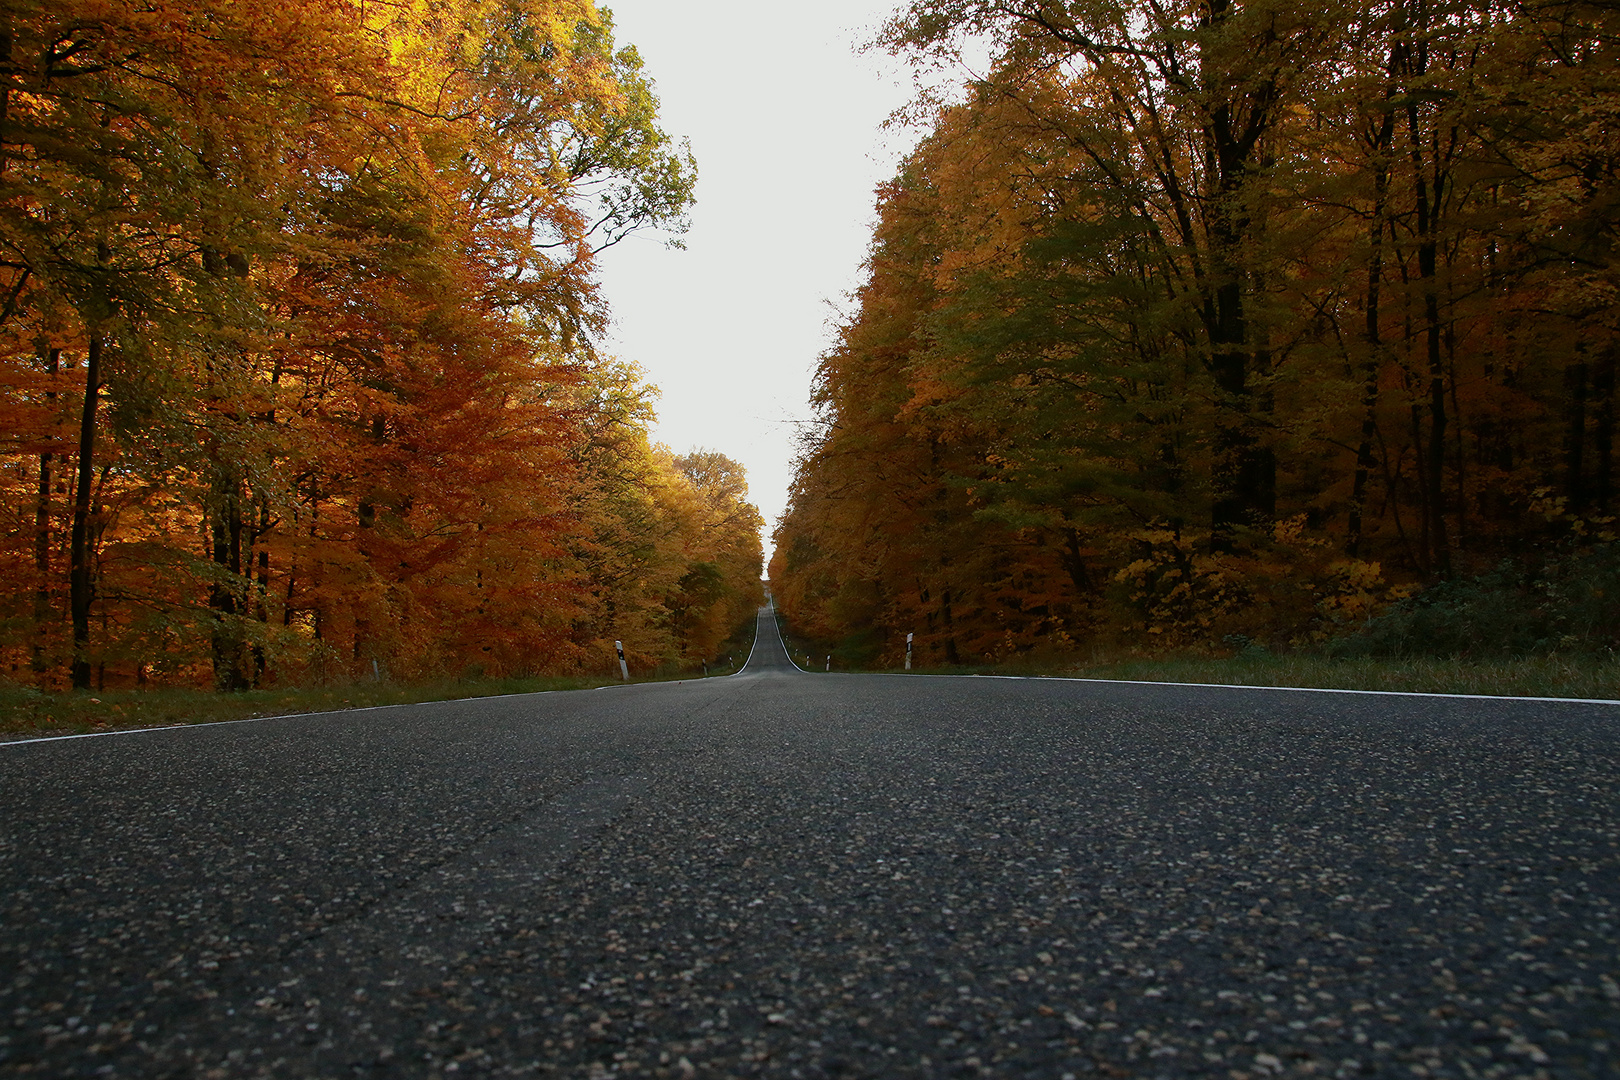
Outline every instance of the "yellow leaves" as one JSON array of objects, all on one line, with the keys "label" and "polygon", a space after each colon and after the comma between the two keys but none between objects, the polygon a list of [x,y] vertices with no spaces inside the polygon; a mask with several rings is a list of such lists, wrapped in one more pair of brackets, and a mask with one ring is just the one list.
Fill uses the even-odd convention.
[{"label": "yellow leaves", "polygon": [[1239,553],[1208,552],[1202,538],[1161,529],[1138,530],[1130,535],[1139,553],[1111,576],[1145,630],[1156,640],[1183,646],[1208,643],[1222,639],[1319,641],[1378,615],[1392,604],[1418,591],[1418,585],[1389,585],[1381,561],[1324,557],[1329,548],[1296,517],[1274,523],[1272,537],[1289,541],[1276,547]]},{"label": "yellow leaves", "polygon": [[[0,413],[17,432],[1,488],[11,518],[32,521],[37,487],[47,486],[53,544],[73,474],[54,433],[76,419],[88,325],[118,344],[104,371],[105,415],[122,423],[99,433],[96,538],[107,583],[98,601],[103,637],[140,642],[142,616],[124,597],[134,596],[176,627],[175,670],[205,662],[208,608],[237,617],[249,635],[282,624],[301,650],[282,670],[331,661],[334,678],[366,657],[397,673],[455,670],[458,650],[485,654],[476,667],[505,670],[537,654],[566,664],[592,614],[585,593],[611,579],[647,580],[633,554],[642,539],[669,558],[663,586],[679,582],[692,554],[659,531],[712,539],[699,493],[644,442],[650,403],[633,378],[582,389],[580,334],[605,318],[590,272],[589,190],[613,188],[616,235],[680,216],[691,188],[661,183],[656,108],[633,52],[615,53],[608,19],[587,0],[214,0],[205,3],[21,0],[6,13],[13,68],[7,174],[14,196],[0,239],[18,258],[3,283]],[[0,567],[33,566],[32,535],[15,531]],[[641,439],[596,440],[583,430],[628,419]],[[618,467],[632,478],[655,477],[640,499],[601,479]],[[53,379],[36,370],[60,346],[64,371]],[[198,534],[232,537],[197,560]]]},{"label": "yellow leaves", "polygon": [[1560,495],[1554,495],[1550,487],[1542,486],[1532,490],[1529,502],[1529,510],[1550,523],[1564,519],[1566,515],[1567,497]]},{"label": "yellow leaves", "polygon": [[594,582],[592,606],[584,618],[595,640],[623,639],[633,663],[642,668],[663,663],[696,663],[713,657],[713,651],[759,603],[760,543],[758,510],[746,501],[746,483],[741,467],[720,454],[702,450],[679,456],[646,440],[646,425],[652,420],[638,372],[630,365],[608,364],[587,372],[578,393],[596,406],[585,430],[592,442],[575,451],[581,470],[570,500],[589,539],[575,547],[584,570]]},{"label": "yellow leaves", "polygon": [[[1006,29],[991,63],[950,105],[925,109],[933,128],[882,193],[861,309],[820,367],[816,402],[827,428],[803,458],[781,543],[782,590],[805,625],[902,633],[925,621],[930,642],[944,640],[948,592],[952,632],[999,656],[1006,640],[1000,621],[1070,603],[1170,647],[1235,639],[1306,642],[1358,625],[1417,588],[1386,578],[1463,576],[1499,559],[1530,560],[1554,543],[1584,547],[1620,536],[1614,501],[1615,321],[1620,276],[1589,247],[1615,230],[1613,180],[1591,164],[1614,159],[1618,93],[1608,16],[1557,17],[1570,53],[1550,54],[1542,15],[1516,10],[1482,24],[1460,9],[1436,12],[1424,31],[1456,61],[1418,71],[1400,62],[1401,36],[1370,10],[1243,7],[1201,24],[1194,5],[1047,5],[1124,48],[1099,51],[1046,27],[1020,26],[1004,5],[921,1],[889,26],[889,44],[904,48],[954,44],[953,30]],[[1476,192],[1466,207],[1429,199],[1452,188]],[[1052,588],[1049,568],[1066,555],[1070,589]],[[1480,174],[1480,133],[1495,130],[1490,169]],[[1435,154],[1444,131],[1460,132],[1462,152]],[[1227,119],[1242,115],[1252,134],[1234,145]]]},{"label": "yellow leaves", "polygon": [[1113,582],[1127,587],[1129,604],[1138,612],[1144,629],[1157,637],[1185,642],[1199,638],[1242,609],[1251,598],[1244,566],[1236,557],[1199,550],[1196,540],[1161,527],[1135,531],[1131,538],[1137,548],[1147,552],[1115,572]]},{"label": "yellow leaves", "polygon": [[1374,561],[1348,560],[1331,565],[1330,571],[1341,590],[1353,590],[1361,592],[1372,592],[1384,586],[1381,563]]},{"label": "yellow leaves", "polygon": [[935,288],[947,294],[964,278],[980,271],[1005,273],[1022,262],[1022,251],[1041,210],[1042,182],[1062,173],[1062,154],[1008,136],[1010,129],[1028,135],[1021,122],[1028,116],[1010,102],[977,109],[958,107],[945,112],[935,133],[918,149],[916,167],[927,172],[928,186],[911,192],[909,212],[928,211],[930,228],[939,241],[937,259],[928,272]]},{"label": "yellow leaves", "polygon": [[[1288,546],[1298,546],[1305,542],[1305,534],[1308,518],[1307,514],[1302,513],[1277,521],[1273,526],[1272,537],[1276,544]],[[1309,543],[1320,544],[1321,540],[1314,540]]]},{"label": "yellow leaves", "polygon": [[1316,605],[1317,610],[1326,621],[1335,626],[1347,626],[1370,619],[1384,609],[1394,598],[1386,587],[1380,563],[1357,560],[1344,560],[1330,564],[1328,576],[1322,587],[1322,594]]},{"label": "yellow leaves", "polygon": [[1530,492],[1529,511],[1551,524],[1562,525],[1575,541],[1585,543],[1611,543],[1620,538],[1620,515],[1582,515],[1569,512],[1567,495],[1554,495],[1550,487],[1540,486]]}]

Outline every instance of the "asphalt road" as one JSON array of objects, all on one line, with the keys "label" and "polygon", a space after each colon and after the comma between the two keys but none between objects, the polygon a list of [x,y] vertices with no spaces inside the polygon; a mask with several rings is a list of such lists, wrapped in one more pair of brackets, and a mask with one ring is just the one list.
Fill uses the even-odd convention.
[{"label": "asphalt road", "polygon": [[723,679],[393,708],[0,747],[0,1074],[64,1076],[996,1076],[1620,1076],[1619,706],[990,679],[802,674],[790,668],[769,622],[745,672]]}]

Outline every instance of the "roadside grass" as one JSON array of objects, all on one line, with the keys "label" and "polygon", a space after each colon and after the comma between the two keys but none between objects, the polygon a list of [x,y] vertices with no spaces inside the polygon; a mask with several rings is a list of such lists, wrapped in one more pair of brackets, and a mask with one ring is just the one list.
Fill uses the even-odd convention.
[{"label": "roadside grass", "polygon": [[[1578,698],[1620,702],[1620,656],[1532,656],[1497,659],[1457,659],[1453,657],[1333,657],[1286,653],[1280,656],[1180,657],[1173,659],[1143,659],[1043,670],[1037,674],[1084,678],[1119,678],[1136,682],[1218,683],[1235,687],[1309,687],[1324,690],[1396,690],[1408,693],[1460,693],[1518,698]],[[1025,674],[1014,670],[998,670],[997,674]]]},{"label": "roadside grass", "polygon": [[735,673],[745,664],[751,653],[757,630],[757,617],[751,613],[716,650],[716,660],[708,666],[710,675]]},{"label": "roadside grass", "polygon": [[[369,682],[317,688],[282,687],[229,693],[187,688],[122,689],[101,691],[52,693],[0,681],[0,742],[30,738],[209,723],[265,717],[330,712],[375,707],[485,697],[587,689],[620,684],[620,679],[605,673],[599,676],[567,676],[449,680],[412,684]],[[720,663],[709,667],[708,677],[730,675],[742,666],[753,640],[752,615],[748,624],[719,648]],[[702,670],[670,667],[632,675],[631,683],[687,681],[703,677]]]},{"label": "roadside grass", "polygon": [[[1117,680],[1587,699],[1620,701],[1620,656],[1609,654],[1563,654],[1497,659],[1333,657],[1314,654],[1276,654],[1250,649],[1234,657],[1125,658],[1097,656],[1086,662],[1021,662],[917,668],[910,674],[1007,675]],[[573,676],[448,681],[411,685],[365,683],[323,688],[278,688],[223,694],[205,690],[174,688],[55,693],[0,683],[0,741],[37,737],[193,724],[482,697],[584,689],[620,684],[616,678]],[[742,667],[753,641],[750,626],[720,646],[720,664],[709,667],[709,678],[730,675]],[[788,647],[801,666],[811,656],[811,671],[821,671],[829,649],[786,634]],[[631,678],[636,683],[701,679],[701,671],[662,669]],[[834,670],[849,671],[834,653]]]},{"label": "roadside grass", "polygon": [[[1335,689],[1620,701],[1620,541],[1608,540],[1529,553],[1475,574],[1442,581],[1396,602],[1320,644],[1274,651],[1244,635],[1223,637],[1231,652],[1214,648],[1146,656],[1147,635],[1088,644],[1077,654],[1042,650],[993,663],[916,667],[916,673],[1014,675]],[[832,647],[783,629],[795,658],[832,656],[832,670],[900,672],[900,667],[880,668],[878,658],[888,643],[874,630],[854,633]]]},{"label": "roadside grass", "polygon": [[[1607,652],[1578,652],[1487,658],[1338,656],[1314,652],[1276,653],[1250,647],[1231,657],[1188,656],[1136,657],[1100,649],[1086,659],[1055,657],[1013,659],[999,663],[917,666],[909,674],[1018,676],[1359,690],[1620,701],[1620,655]],[[784,628],[784,638],[795,661],[804,667],[807,654],[816,661],[808,669],[821,672],[830,653],[834,670],[905,674],[903,668],[840,663],[841,651],[800,637]]]},{"label": "roadside grass", "polygon": [[1541,697],[1620,701],[1620,658],[1612,656],[1560,655],[1483,659],[1441,658],[1337,658],[1311,654],[1285,654],[1220,658],[1192,657],[1118,660],[1088,664],[1060,665],[1007,664],[929,670],[925,673],[993,674],[1137,681],[1482,695],[1513,697]]},{"label": "roadside grass", "polygon": [[321,688],[276,688],[227,693],[185,688],[50,693],[20,686],[0,686],[0,740],[167,726],[201,724],[270,716],[314,713],[443,700],[588,688],[618,681],[605,678],[570,678],[486,679],[406,685],[367,683]]}]

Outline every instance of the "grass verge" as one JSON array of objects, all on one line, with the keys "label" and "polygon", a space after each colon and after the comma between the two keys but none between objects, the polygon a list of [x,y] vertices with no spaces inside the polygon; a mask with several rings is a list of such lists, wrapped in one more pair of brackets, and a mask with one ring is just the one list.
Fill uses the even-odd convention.
[{"label": "grass verge", "polygon": [[1479,660],[1454,658],[1333,658],[1305,653],[1221,658],[1193,657],[1119,660],[1087,664],[1038,664],[1016,663],[919,669],[916,674],[975,674],[1236,685],[1578,699],[1620,701],[1620,657],[1580,655],[1559,655]]},{"label": "grass verge", "polygon": [[[1216,658],[1127,659],[1087,664],[1008,664],[919,669],[912,674],[986,674],[1242,685],[1588,699],[1620,701],[1620,656],[1560,655],[1488,660],[1425,658],[1334,658],[1307,654],[1263,655]],[[0,741],[37,737],[192,724],[480,697],[582,689],[618,684],[611,678],[550,677],[478,680],[414,685],[368,684],[316,689],[280,688],[229,694],[181,689],[50,694],[23,687],[0,685]],[[709,677],[725,676],[741,668],[752,636],[741,635],[727,643],[733,662],[709,667]],[[670,671],[631,680],[637,682],[688,680],[701,676],[689,671]],[[789,647],[800,664],[818,646],[789,639]]]},{"label": "grass verge", "polygon": [[[1620,701],[1620,655],[1606,652],[1576,652],[1488,658],[1339,656],[1316,653],[1272,653],[1262,649],[1247,649],[1232,657],[1175,656],[1156,658],[1124,657],[1099,653],[1086,662],[1058,658],[915,668],[912,674],[963,675],[967,674],[1334,689]],[[806,655],[814,658],[809,670],[822,671],[824,655],[832,654],[833,669],[904,673],[900,667],[875,668],[842,663],[839,650],[799,637],[784,626],[784,638],[795,661],[804,667]]]},{"label": "grass verge", "polygon": [[1494,659],[1331,657],[1304,654],[1218,659],[1190,659],[1123,662],[1071,673],[1082,677],[1166,681],[1505,696],[1620,700],[1620,659],[1612,656],[1554,655]]},{"label": "grass verge", "polygon": [[[346,686],[308,689],[287,687],[225,694],[206,690],[172,688],[55,693],[0,683],[0,742],[31,738],[219,722],[245,719],[494,696],[585,689],[620,683],[617,678],[570,676],[446,681],[408,685],[361,683]],[[747,625],[720,647],[718,663],[709,665],[708,677],[730,675],[742,666],[753,640],[752,615]],[[663,668],[631,679],[635,683],[690,680],[703,677],[701,670]]]},{"label": "grass verge", "polygon": [[0,740],[235,720],[276,715],[311,713],[441,700],[592,687],[608,683],[608,678],[535,678],[432,683],[419,685],[365,684],[316,689],[276,688],[225,694],[205,690],[173,688],[54,693],[16,686],[0,686]]}]

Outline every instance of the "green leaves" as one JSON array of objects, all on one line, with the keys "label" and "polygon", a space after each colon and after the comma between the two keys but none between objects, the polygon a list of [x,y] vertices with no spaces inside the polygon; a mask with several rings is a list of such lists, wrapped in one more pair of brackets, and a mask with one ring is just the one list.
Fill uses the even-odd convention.
[{"label": "green leaves", "polygon": [[[460,671],[471,652],[485,670],[568,666],[592,655],[589,590],[635,568],[574,559],[596,528],[576,496],[581,472],[650,469],[672,490],[687,482],[644,441],[597,437],[613,425],[646,423],[646,392],[631,378],[608,377],[597,396],[573,393],[598,363],[590,345],[606,314],[592,278],[593,250],[643,228],[682,229],[694,166],[657,126],[657,101],[634,49],[614,46],[611,23],[586,0],[459,0],[428,6],[229,0],[156,7],[122,0],[19,1],[0,32],[0,353],[7,398],[40,431],[86,414],[76,469],[12,452],[0,491],[5,509],[38,524],[14,532],[0,559],[29,596],[37,640],[56,634],[51,600],[65,564],[72,563],[78,679],[98,656],[121,678],[150,668],[122,645],[161,625],[166,670],[187,678],[203,663],[227,689],[263,679]],[[78,367],[96,342],[101,387],[43,375],[42,355]],[[673,544],[680,571],[720,561]],[[76,472],[89,479],[75,491],[53,490],[49,480]],[[76,507],[72,553],[62,551],[66,505]],[[26,450],[67,448],[41,435]]]},{"label": "green leaves", "polygon": [[[1227,636],[1284,644],[1325,635],[1336,553],[1379,561],[1398,590],[1467,565],[1603,535],[1616,506],[1614,362],[1620,348],[1611,312],[1616,193],[1614,13],[1602,4],[1488,10],[1468,3],[1322,4],[917,0],[887,25],[881,43],[927,67],[968,48],[988,50],[989,66],[946,108],[929,99],[929,131],[882,197],[861,308],[823,361],[815,394],[823,424],[802,455],[792,506],[779,531],[774,591],[799,630],[830,641],[877,626],[889,660],[907,631],[935,655],[1001,656],[1067,635],[1217,646]],[[1547,529],[1537,522],[1535,492],[1555,490],[1583,510]]]}]

